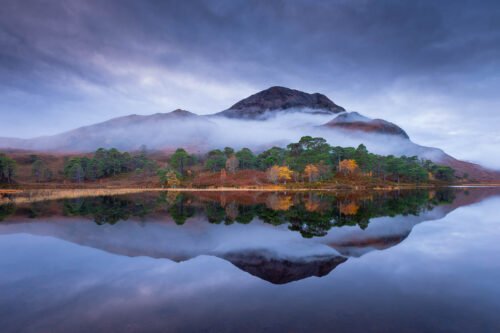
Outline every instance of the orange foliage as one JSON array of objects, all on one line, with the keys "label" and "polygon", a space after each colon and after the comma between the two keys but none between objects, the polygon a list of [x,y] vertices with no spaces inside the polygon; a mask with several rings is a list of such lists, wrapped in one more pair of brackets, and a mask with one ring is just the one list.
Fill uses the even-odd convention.
[{"label": "orange foliage", "polygon": [[317,180],[317,179],[319,175],[319,171],[318,167],[312,164],[307,164],[304,170],[304,173],[310,183],[311,182]]},{"label": "orange foliage", "polygon": [[274,210],[281,210],[285,211],[289,209],[293,204],[292,197],[290,196],[282,196],[274,194],[274,195],[269,196],[266,201],[266,205],[270,208]]},{"label": "orange foliage", "polygon": [[304,206],[307,211],[312,212],[317,211],[319,209],[319,205],[318,203],[311,200],[307,200],[309,201],[306,201]]},{"label": "orange foliage", "polygon": [[355,215],[358,211],[359,207],[356,203],[352,202],[346,205],[342,204],[340,204],[340,210],[341,214],[346,215]]},{"label": "orange foliage", "polygon": [[355,172],[358,168],[358,166],[355,160],[351,159],[347,159],[339,162],[339,171],[345,173],[343,174],[351,173],[351,174]]},{"label": "orange foliage", "polygon": [[267,173],[267,177],[271,182],[276,183],[280,180],[285,182],[286,184],[286,181],[291,179],[293,174],[293,172],[286,166],[277,166],[275,165],[268,169]]}]

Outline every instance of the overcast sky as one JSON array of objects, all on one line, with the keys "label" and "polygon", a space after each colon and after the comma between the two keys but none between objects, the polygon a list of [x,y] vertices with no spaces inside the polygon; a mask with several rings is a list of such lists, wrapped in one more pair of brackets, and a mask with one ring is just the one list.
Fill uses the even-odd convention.
[{"label": "overcast sky", "polygon": [[309,92],[321,92],[346,109],[394,122],[404,128],[416,143],[442,148],[457,157],[500,168],[500,90],[500,1],[494,1],[277,1],[200,1],[70,0],[60,1],[2,0],[0,14],[0,136],[28,137],[50,134],[128,114],[148,114],[182,108],[201,114],[212,113],[225,109],[244,97],[271,86],[280,85]]}]

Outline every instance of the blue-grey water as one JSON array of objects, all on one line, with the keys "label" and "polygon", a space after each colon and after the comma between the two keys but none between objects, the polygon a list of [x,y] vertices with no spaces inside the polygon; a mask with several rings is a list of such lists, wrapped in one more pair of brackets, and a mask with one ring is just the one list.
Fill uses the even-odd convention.
[{"label": "blue-grey water", "polygon": [[383,194],[345,194],[339,195],[272,193],[254,194],[155,194],[118,197],[86,198],[0,206],[0,332],[500,332],[500,190],[493,188],[477,188]]}]

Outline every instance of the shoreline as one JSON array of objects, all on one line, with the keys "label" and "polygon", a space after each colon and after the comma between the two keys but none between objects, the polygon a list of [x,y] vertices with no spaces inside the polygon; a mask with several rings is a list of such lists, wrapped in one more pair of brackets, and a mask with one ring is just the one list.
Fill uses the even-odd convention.
[{"label": "shoreline", "polygon": [[444,187],[465,188],[500,187],[500,184],[467,184],[465,185],[439,185],[411,186],[407,185],[380,187],[369,188],[358,186],[351,188],[340,187],[338,188],[302,188],[272,187],[265,187],[261,188],[249,187],[236,188],[232,187],[204,188],[110,188],[74,188],[28,189],[0,189],[0,204],[6,204],[13,203],[18,204],[44,201],[90,197],[136,194],[150,192],[189,192],[193,193],[198,192],[342,192],[391,191],[442,188]]}]

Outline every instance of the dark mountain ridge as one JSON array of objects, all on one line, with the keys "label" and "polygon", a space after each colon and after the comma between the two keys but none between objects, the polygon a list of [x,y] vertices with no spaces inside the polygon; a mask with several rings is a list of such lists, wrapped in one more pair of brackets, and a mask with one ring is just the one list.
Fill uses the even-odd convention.
[{"label": "dark mountain ridge", "polygon": [[274,86],[246,98],[238,102],[226,110],[216,114],[217,115],[230,118],[253,119],[259,119],[265,116],[267,113],[272,114],[278,111],[282,111],[300,109],[308,110],[312,113],[325,114],[337,114],[346,110],[342,107],[337,105],[324,95],[319,93],[314,93],[310,94],[296,90],[278,86]]}]

